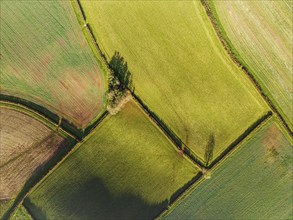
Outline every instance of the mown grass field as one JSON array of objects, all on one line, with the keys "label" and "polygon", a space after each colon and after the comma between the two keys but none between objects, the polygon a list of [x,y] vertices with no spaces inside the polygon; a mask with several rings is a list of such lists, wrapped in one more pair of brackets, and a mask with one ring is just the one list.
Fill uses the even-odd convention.
[{"label": "mown grass field", "polygon": [[184,157],[180,156],[172,144],[138,107],[134,102],[130,101],[126,105],[124,109],[116,115],[107,117],[94,132],[90,134],[82,144],[56,169],[25,199],[24,203],[35,219],[65,219],[69,217],[73,219],[129,219],[154,218],[166,207],[167,201],[172,195],[176,191],[198,174],[198,169]]},{"label": "mown grass field", "polygon": [[87,20],[92,27],[95,35],[100,46],[110,59],[115,50],[119,51],[128,63],[129,68],[133,75],[135,91],[149,107],[153,111],[159,116],[202,161],[204,160],[205,149],[211,135],[215,140],[214,158],[218,156],[241,134],[254,122],[264,114],[267,108],[259,95],[247,78],[233,63],[223,48],[214,31],[200,1],[157,1],[153,2],[141,1],[137,2],[115,1],[81,1]]},{"label": "mown grass field", "polygon": [[1,57],[0,61],[1,67],[1,93],[13,95],[32,101],[45,107],[67,119],[78,127],[84,127],[100,114],[105,106],[105,71],[99,67],[97,61],[92,52],[85,39],[72,7],[70,1],[37,1],[1,1]]},{"label": "mown grass field", "polygon": [[29,178],[37,172],[41,170],[44,164],[61,149],[65,147],[68,142],[65,138],[49,128],[45,125],[31,116],[4,105],[0,105],[0,122],[1,120],[0,129],[0,177],[1,182],[0,187],[0,200],[11,200],[15,198],[22,189]]},{"label": "mown grass field", "polygon": [[274,121],[271,121],[263,127],[249,140],[245,143],[224,161],[211,175],[211,179],[206,180],[196,187],[193,192],[176,207],[173,210],[165,219],[291,219],[293,216],[292,203],[293,205],[293,181],[292,177],[293,173],[293,144],[284,135],[278,124]]},{"label": "mown grass field", "polygon": [[13,214],[10,219],[11,220],[32,220],[32,218],[23,205],[20,205]]},{"label": "mown grass field", "polygon": [[276,105],[281,114],[288,123],[292,131],[293,130],[292,103],[293,86],[292,63],[293,56],[292,53],[293,48],[292,43],[292,31],[293,27],[292,6],[292,1],[214,1],[214,5],[220,21],[229,38],[242,59],[247,63],[252,72],[257,78],[257,79],[265,89],[270,97]]}]

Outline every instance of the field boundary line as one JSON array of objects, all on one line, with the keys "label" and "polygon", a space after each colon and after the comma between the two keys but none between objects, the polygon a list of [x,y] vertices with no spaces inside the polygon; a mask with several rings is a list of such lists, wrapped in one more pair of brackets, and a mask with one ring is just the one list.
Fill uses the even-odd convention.
[{"label": "field boundary line", "polygon": [[281,124],[285,127],[292,139],[293,137],[293,132],[279,111],[275,105],[271,100],[266,93],[270,93],[271,92],[265,91],[267,89],[263,89],[264,86],[259,83],[255,76],[257,74],[252,74],[253,71],[251,71],[248,65],[243,60],[240,56],[239,54],[232,44],[225,31],[222,25],[214,8],[215,7],[210,5],[213,4],[213,0],[200,0],[213,27],[215,31],[218,38],[222,44],[232,61],[239,67],[240,67],[247,77],[252,83],[254,85],[258,92],[262,97],[281,122]]},{"label": "field boundary line", "polygon": [[[245,142],[249,141],[255,134],[258,131],[263,127],[272,121],[274,118],[272,114],[270,114],[270,115],[260,122],[249,134],[245,136],[245,138],[240,141],[236,146],[222,157],[222,159],[212,166],[208,171],[211,175],[211,179],[212,177],[212,172],[214,172],[221,166],[222,166],[225,161],[232,155],[237,151],[238,151],[243,147]],[[166,210],[159,215],[156,219],[157,220],[165,218],[167,216],[179,205],[188,197],[193,193],[202,182],[207,181],[208,181],[203,174],[190,188],[183,192],[173,204]]]},{"label": "field boundary line", "polygon": [[33,118],[39,122],[44,125],[49,129],[56,132],[62,136],[66,138],[68,138],[68,137],[76,140],[77,141],[79,140],[73,135],[62,128],[60,127],[58,128],[58,124],[48,118],[44,115],[39,113],[28,107],[19,103],[17,103],[9,101],[4,100],[0,100],[0,108],[6,108],[11,109],[15,111],[20,112],[28,116]]},{"label": "field boundary line", "polygon": [[217,158],[213,159],[212,163],[206,168],[211,169],[215,166],[221,161],[235,148],[241,143],[244,141],[247,136],[248,136],[256,129],[268,119],[273,115],[271,111],[268,111],[268,112],[254,122],[241,134],[220,154]]},{"label": "field boundary line", "polygon": [[[182,151],[187,158],[188,158],[197,166],[202,170],[202,169],[206,167],[197,159],[196,160],[195,156],[187,154],[185,150],[182,149],[182,144],[184,145],[184,149],[187,147],[188,148],[174,132],[163,122],[159,122],[156,118],[159,118],[156,114],[149,109],[146,104],[142,101],[140,97],[139,97],[133,92],[129,90],[130,91],[132,96],[135,101],[145,113],[151,121],[153,121],[160,129],[170,141],[174,144],[177,149]],[[164,125],[161,124],[164,123]]]},{"label": "field boundary line", "polygon": [[16,105],[17,106],[22,106],[27,109],[39,116],[40,116],[53,124],[58,126],[59,122],[60,119],[62,123],[60,126],[64,131],[80,141],[81,138],[73,132],[68,129],[69,127],[74,127],[75,130],[77,130],[76,126],[71,125],[65,126],[66,122],[65,121],[63,122],[64,119],[57,114],[46,108],[38,104],[32,102],[25,99],[9,95],[5,95],[1,93],[0,96],[0,101],[12,103]]},{"label": "field boundary line", "polygon": [[40,105],[22,98],[17,97],[9,95],[0,94],[0,102],[3,102],[10,103],[13,105],[21,107],[34,114],[45,120],[43,121],[49,122],[54,126],[58,127],[60,129],[64,132],[69,136],[72,137],[78,141],[80,141],[86,136],[99,124],[100,120],[108,114],[108,111],[106,110],[103,111],[98,114],[87,127],[86,127],[82,129],[77,128],[74,124],[72,124],[62,117],[48,109]]},{"label": "field boundary line", "polygon": [[[158,124],[156,120],[152,119],[149,115],[143,108],[136,98],[131,94],[131,97],[134,103],[145,116],[147,117],[148,121],[154,125],[158,131],[164,135],[164,137],[168,135],[161,129],[161,128]],[[182,157],[186,159],[188,162],[200,170],[198,171],[201,172],[202,168],[202,167],[195,163],[185,154],[183,154]],[[172,139],[167,137],[168,138],[166,138],[173,147],[174,151],[178,153],[180,152],[180,148],[177,147],[177,146]]]},{"label": "field boundary line", "polygon": [[[90,25],[89,22],[87,22],[85,13],[80,2],[80,0],[71,0],[72,6],[76,14],[76,16],[80,24],[84,28],[86,28],[87,32],[88,32],[91,39],[91,42],[87,42],[89,43],[89,47],[91,44],[95,48],[99,55],[102,59],[102,61],[106,66],[108,70],[109,71],[110,71],[109,64],[105,55],[102,51],[98,43],[97,42],[96,38]],[[85,35],[85,38],[89,41],[87,37]],[[82,19],[79,19],[80,18]]]},{"label": "field boundary line", "polygon": [[[70,0],[72,9],[79,24],[84,37],[87,43],[93,54],[93,55],[102,71],[104,77],[104,81],[105,93],[106,95],[108,88],[109,84],[108,79],[109,75],[109,71],[110,69],[106,58],[102,51],[97,43],[97,41],[93,33],[91,28],[86,20],[85,12],[84,11],[79,0]],[[108,102],[107,98],[105,96],[105,101],[103,109],[105,110]]]}]

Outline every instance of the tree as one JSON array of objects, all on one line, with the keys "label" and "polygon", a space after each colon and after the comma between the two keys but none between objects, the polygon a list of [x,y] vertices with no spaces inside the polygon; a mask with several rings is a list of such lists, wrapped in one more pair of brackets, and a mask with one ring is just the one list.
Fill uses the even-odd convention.
[{"label": "tree", "polygon": [[115,51],[115,52],[111,59],[109,63],[109,66],[111,70],[111,72],[109,76],[109,82],[108,95],[107,93],[109,105],[108,107],[111,109],[115,108],[119,103],[126,95],[127,90],[133,88],[132,85],[132,75],[128,69],[128,65],[127,62],[125,62],[123,57],[121,56],[119,52]]},{"label": "tree", "polygon": [[215,145],[215,141],[214,134],[210,134],[208,142],[206,146],[205,153],[205,157],[206,167],[207,167],[209,163],[212,159],[213,157],[213,153]]},{"label": "tree", "polygon": [[121,56],[119,52],[115,51],[114,55],[112,57],[110,63],[109,61],[109,66],[113,73],[115,79],[116,78],[119,82],[119,86],[118,86],[120,91],[124,91],[125,89],[133,87],[132,86],[132,75],[128,69],[128,65],[127,62],[125,62],[123,57]]}]

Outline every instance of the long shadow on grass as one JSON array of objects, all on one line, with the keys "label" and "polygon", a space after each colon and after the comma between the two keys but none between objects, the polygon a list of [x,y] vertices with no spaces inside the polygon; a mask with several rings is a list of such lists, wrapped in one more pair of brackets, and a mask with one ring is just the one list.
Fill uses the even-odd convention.
[{"label": "long shadow on grass", "polygon": [[[147,204],[142,198],[129,194],[124,194],[116,196],[112,195],[103,182],[99,178],[95,178],[88,181],[73,192],[65,198],[62,198],[62,202],[58,201],[58,199],[53,198],[55,204],[49,204],[49,207],[59,207],[58,209],[50,210],[50,213],[54,212],[55,216],[46,215],[46,210],[42,210],[42,207],[37,207],[28,197],[24,201],[24,205],[33,216],[37,219],[48,219],[61,218],[65,216],[69,216],[74,219],[147,219],[152,219],[158,215],[167,208],[168,202],[166,200],[158,204]],[[48,197],[55,193],[53,192],[48,192]]]}]

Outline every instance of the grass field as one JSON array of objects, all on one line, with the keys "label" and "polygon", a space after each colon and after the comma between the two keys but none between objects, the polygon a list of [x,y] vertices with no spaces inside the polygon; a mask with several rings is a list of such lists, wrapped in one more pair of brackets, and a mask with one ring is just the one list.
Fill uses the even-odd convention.
[{"label": "grass field", "polygon": [[130,100],[121,112],[114,116],[108,116],[65,161],[32,192],[25,201],[26,206],[36,219],[65,219],[69,217],[73,219],[130,219],[153,218],[167,205],[167,201],[172,195],[176,191],[198,174],[198,169],[184,157],[180,156],[171,143],[137,106],[134,102]]},{"label": "grass field", "polygon": [[211,175],[211,179],[205,180],[165,218],[168,219],[266,219],[291,219],[293,216],[293,187],[292,189],[293,181],[292,177],[293,173],[293,146],[284,135],[276,122],[272,121],[263,127],[249,140],[245,143],[224,161]]},{"label": "grass field", "polygon": [[9,219],[12,220],[32,220],[31,216],[30,215],[27,211],[23,205],[20,205],[13,214],[11,218]]},{"label": "grass field", "polygon": [[79,127],[84,127],[90,123],[93,119],[99,115],[105,106],[105,84],[104,70],[100,69],[95,58],[82,33],[81,29],[71,5],[70,1],[1,1],[1,57],[0,61],[1,69],[1,93],[17,96],[32,101],[45,107],[67,119]]},{"label": "grass field", "polygon": [[293,19],[292,10],[293,6],[291,1],[213,1],[220,21],[229,38],[241,57],[248,65],[257,79],[263,86],[287,122],[293,131],[292,104],[293,100],[292,96],[293,92],[292,57],[292,39]]},{"label": "grass field", "polygon": [[135,91],[150,108],[180,137],[182,141],[190,147],[200,159],[204,160],[205,149],[210,137],[214,135],[215,143],[214,158],[219,156],[221,152],[247,128],[268,110],[264,103],[244,74],[233,63],[217,38],[200,1],[154,1],[150,2],[144,1],[134,2],[120,1],[81,1],[88,22],[92,27],[99,44],[110,60],[115,50],[119,51],[128,63],[129,68],[133,75]]},{"label": "grass field", "polygon": [[59,149],[63,148],[67,143],[66,139],[50,129],[42,123],[30,116],[22,112],[20,112],[6,106],[0,105],[0,120],[1,121],[0,128],[1,137],[0,135],[0,178],[1,182],[0,187],[0,200],[10,200],[16,197],[17,195],[22,189],[29,178],[38,171],[42,169],[42,167],[51,157],[57,153]]}]

